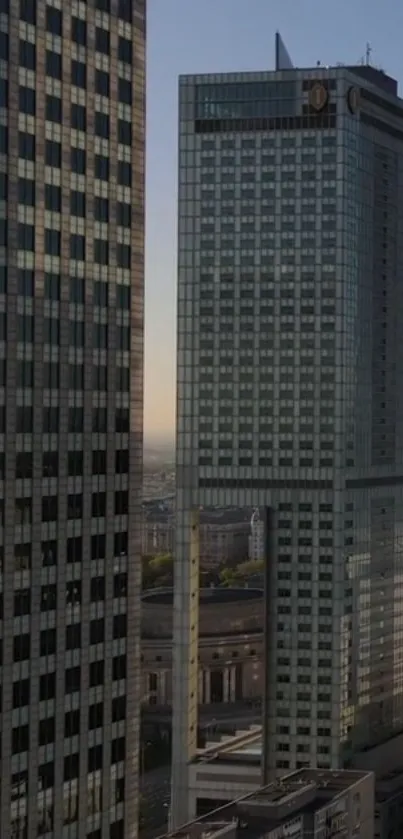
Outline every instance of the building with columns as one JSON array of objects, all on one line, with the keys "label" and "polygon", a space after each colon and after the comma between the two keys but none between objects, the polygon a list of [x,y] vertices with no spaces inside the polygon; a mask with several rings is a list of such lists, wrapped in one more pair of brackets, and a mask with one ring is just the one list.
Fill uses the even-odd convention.
[{"label": "building with columns", "polygon": [[[263,651],[263,592],[258,589],[240,589],[210,588],[199,591],[200,602],[197,693],[199,706],[205,705],[260,700],[263,692],[262,673]],[[142,707],[172,705],[174,691],[172,672],[173,657],[172,646],[173,624],[173,590],[167,589],[143,593],[142,611]]]}]

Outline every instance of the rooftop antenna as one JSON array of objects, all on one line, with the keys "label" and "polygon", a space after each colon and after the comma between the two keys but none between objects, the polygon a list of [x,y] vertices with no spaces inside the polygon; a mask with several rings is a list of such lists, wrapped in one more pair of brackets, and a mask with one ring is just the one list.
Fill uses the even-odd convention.
[{"label": "rooftop antenna", "polygon": [[367,42],[366,47],[366,51],[365,58],[366,66],[370,66],[371,60],[372,48],[369,42]]}]

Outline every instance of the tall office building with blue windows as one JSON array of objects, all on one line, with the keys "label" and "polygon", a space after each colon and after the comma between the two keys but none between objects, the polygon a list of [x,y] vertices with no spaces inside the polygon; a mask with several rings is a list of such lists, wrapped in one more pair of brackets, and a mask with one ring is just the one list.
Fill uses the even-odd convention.
[{"label": "tall office building with blue windows", "polygon": [[0,0],[0,701],[0,836],[4,839],[132,839],[137,836],[137,779],[139,712],[140,514],[142,471],[142,421],[145,0]]},{"label": "tall office building with blue windows", "polygon": [[352,755],[403,730],[403,625],[402,621],[403,527],[403,219],[403,105],[394,80],[370,66],[294,68],[279,38],[276,71],[181,77],[180,81],[178,330],[177,527],[175,579],[175,645],[172,821],[177,826],[187,815],[187,765],[197,745],[197,595],[198,577],[197,510],[202,506],[227,505],[270,508],[269,605],[266,741],[269,774],[310,765],[326,768],[348,765]]}]

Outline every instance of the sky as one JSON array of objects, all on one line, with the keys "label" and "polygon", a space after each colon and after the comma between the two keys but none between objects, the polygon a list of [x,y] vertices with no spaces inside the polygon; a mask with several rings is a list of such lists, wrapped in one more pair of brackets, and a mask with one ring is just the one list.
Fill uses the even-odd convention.
[{"label": "sky", "polygon": [[322,64],[359,63],[365,54],[367,41],[372,47],[371,62],[403,82],[403,52],[401,45],[403,26],[403,4],[401,0],[259,0],[148,0],[147,59],[146,241],[145,372],[145,441],[174,439],[175,421],[176,244],[177,126],[178,75],[182,74],[274,69],[274,33],[279,30],[295,66],[313,67],[319,59]]}]

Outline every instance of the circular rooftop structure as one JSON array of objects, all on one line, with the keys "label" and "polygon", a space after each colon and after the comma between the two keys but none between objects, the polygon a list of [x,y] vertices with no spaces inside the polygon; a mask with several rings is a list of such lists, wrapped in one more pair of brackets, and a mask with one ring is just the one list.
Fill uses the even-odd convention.
[{"label": "circular rooftop structure", "polygon": [[[243,603],[254,600],[262,600],[264,590],[255,588],[243,588],[212,587],[199,589],[199,603],[200,607],[216,604]],[[173,605],[174,588],[163,588],[165,589],[151,590],[143,592],[142,598],[144,602],[150,605]]]},{"label": "circular rooftop structure", "polygon": [[[199,597],[199,639],[221,636],[243,634],[250,632],[261,632],[263,628],[263,590],[256,588],[236,588],[217,587],[201,589]],[[174,590],[170,588],[145,591],[142,597],[142,630],[143,638],[166,639],[172,638],[173,622],[173,606]]]}]

